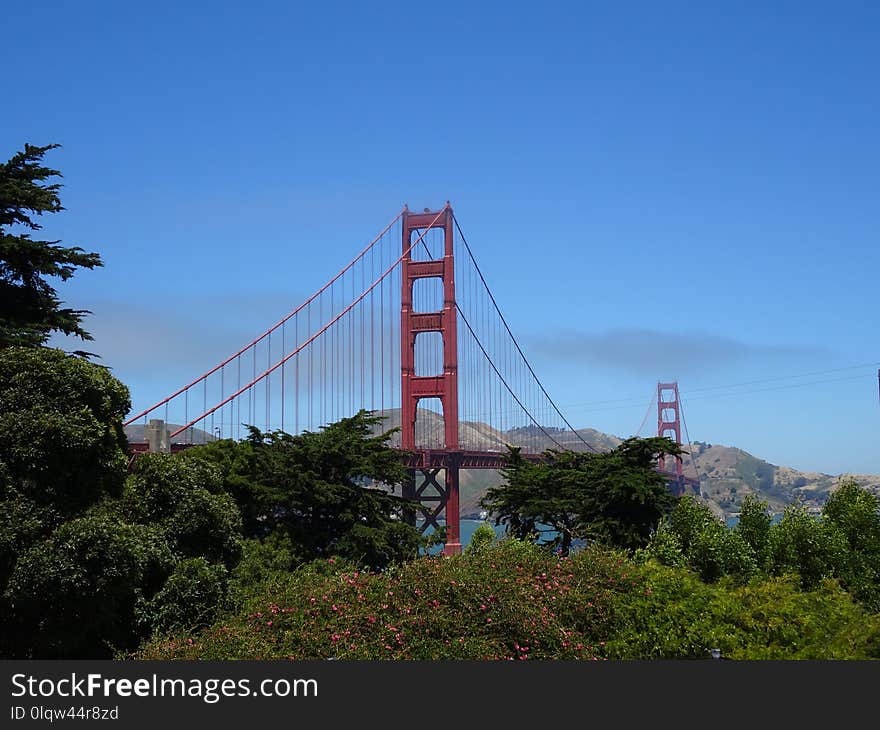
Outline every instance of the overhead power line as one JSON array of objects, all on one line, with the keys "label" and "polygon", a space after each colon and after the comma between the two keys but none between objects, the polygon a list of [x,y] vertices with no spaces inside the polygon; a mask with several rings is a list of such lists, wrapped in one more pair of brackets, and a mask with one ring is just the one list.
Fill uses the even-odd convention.
[{"label": "overhead power line", "polygon": [[[839,378],[822,379],[807,382],[753,389],[733,391],[729,393],[710,393],[710,391],[731,389],[751,385],[775,382],[823,374],[827,374],[874,366],[880,363],[874,362],[840,368],[809,372],[800,374],[794,374],[721,385],[706,386],[688,389],[688,394],[697,393],[702,395],[690,396],[689,400],[731,396],[803,387],[827,383],[841,382],[875,376],[865,373]],[[590,412],[596,412],[640,407],[644,400],[643,396],[631,396],[633,397],[567,404],[562,406],[568,410],[584,409]],[[593,408],[589,406],[606,404],[622,404],[605,407]],[[880,369],[876,374],[880,382]]]}]

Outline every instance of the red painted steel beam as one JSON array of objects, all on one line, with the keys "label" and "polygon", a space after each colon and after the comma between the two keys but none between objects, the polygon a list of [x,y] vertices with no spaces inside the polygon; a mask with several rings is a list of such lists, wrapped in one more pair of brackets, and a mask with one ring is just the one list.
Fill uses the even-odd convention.
[{"label": "red painted steel beam", "polygon": [[[658,418],[657,435],[661,437],[667,436],[681,446],[680,400],[677,380],[676,382],[664,383],[658,382],[657,398]],[[682,492],[681,486],[688,480],[683,474],[683,461],[680,455],[674,457],[674,464],[672,473],[666,468],[667,456],[661,454],[658,465],[660,472],[669,473],[678,486],[677,492]],[[664,400],[664,393],[668,394],[671,400]]]},{"label": "red painted steel beam", "polygon": [[438,261],[410,261],[408,268],[407,276],[414,279],[419,278],[442,278],[445,273],[445,261],[440,260]]},{"label": "red painted steel beam", "polygon": [[[461,551],[460,537],[458,460],[455,455],[458,451],[458,367],[454,249],[454,219],[449,202],[441,211],[414,213],[405,210],[402,217],[401,304],[401,446],[404,451],[415,451],[415,429],[419,399],[438,398],[441,402],[444,420],[444,451],[449,453],[443,462],[445,484],[435,516],[445,509],[447,540],[444,553],[453,554]],[[443,345],[443,374],[435,377],[417,377],[415,371],[415,345],[418,334],[427,331],[440,331]],[[413,313],[413,283],[420,278],[440,278],[443,286],[443,308],[439,313]],[[444,254],[441,260],[412,261],[413,233],[422,230],[422,235],[432,228],[441,228],[444,233]]]},{"label": "red painted steel beam", "polygon": [[443,313],[411,313],[411,323],[412,331],[416,333],[427,332],[442,332],[443,326]]}]

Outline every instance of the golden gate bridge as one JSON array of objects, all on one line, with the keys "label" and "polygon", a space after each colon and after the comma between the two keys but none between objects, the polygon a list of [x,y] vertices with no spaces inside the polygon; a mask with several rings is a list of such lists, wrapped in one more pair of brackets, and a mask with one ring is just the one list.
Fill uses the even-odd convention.
[{"label": "golden gate bridge", "polygon": [[[500,310],[448,201],[441,210],[412,212],[406,206],[368,245],[312,296],[243,347],[167,397],[128,418],[126,427],[143,420],[146,433],[158,428],[162,436],[129,444],[133,453],[154,450],[176,451],[212,438],[240,439],[248,433],[247,425],[296,433],[321,427],[364,409],[383,418],[383,430],[397,428],[391,443],[400,450],[411,475],[401,495],[421,505],[424,529],[446,523],[446,553],[460,552],[459,475],[462,469],[501,469],[506,463],[507,445],[518,447],[526,458],[539,459],[546,448],[599,451],[566,418],[541,382]],[[658,388],[658,434],[681,442],[681,406],[676,383],[659,383]],[[671,488],[679,494],[689,487],[699,492],[699,480],[684,474],[681,457],[662,458],[658,468],[669,474]],[[172,430],[163,430],[170,423],[181,424]]]}]

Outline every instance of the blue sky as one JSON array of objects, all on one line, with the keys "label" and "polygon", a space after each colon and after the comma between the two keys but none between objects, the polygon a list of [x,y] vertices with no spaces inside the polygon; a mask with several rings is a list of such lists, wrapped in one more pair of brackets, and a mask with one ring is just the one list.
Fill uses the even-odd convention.
[{"label": "blue sky", "polygon": [[45,222],[47,234],[101,253],[106,266],[62,285],[62,297],[73,306],[93,309],[94,348],[132,390],[135,403],[169,392],[272,323],[326,281],[407,202],[415,210],[451,202],[496,297],[547,386],[573,423],[625,436],[637,431],[658,379],[679,379],[690,438],[739,446],[774,463],[832,473],[880,473],[876,288],[880,223],[880,6],[870,2],[464,3],[254,3],[13,3],[4,7],[4,39],[0,53],[7,80],[0,120],[0,156],[7,158],[26,142],[63,144],[48,160],[64,172],[64,213]]}]

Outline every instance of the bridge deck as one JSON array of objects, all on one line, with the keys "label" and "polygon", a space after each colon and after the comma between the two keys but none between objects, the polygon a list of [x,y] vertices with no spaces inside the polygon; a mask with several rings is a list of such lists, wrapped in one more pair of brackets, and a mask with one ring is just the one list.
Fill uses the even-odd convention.
[{"label": "bridge deck", "polygon": [[[430,450],[419,450],[405,457],[406,466],[413,469],[437,469],[456,466],[460,469],[474,469],[479,470],[500,469],[507,465],[507,455],[501,452],[464,450],[460,451]],[[129,453],[132,458],[139,454],[148,452],[148,444],[143,442],[130,442]],[[688,486],[699,494],[700,484],[698,479],[682,475],[681,486]],[[176,453],[191,447],[191,444],[171,443],[171,453]],[[543,458],[541,454],[521,453],[522,458],[528,461],[537,462]],[[667,473],[672,481],[678,481],[676,475]]]}]

